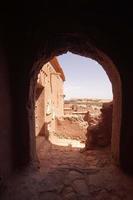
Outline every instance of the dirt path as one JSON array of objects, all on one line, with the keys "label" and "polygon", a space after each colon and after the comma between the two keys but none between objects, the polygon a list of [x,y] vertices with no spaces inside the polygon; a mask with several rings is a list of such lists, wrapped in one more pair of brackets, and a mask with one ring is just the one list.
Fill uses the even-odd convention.
[{"label": "dirt path", "polygon": [[28,170],[20,174],[17,174],[11,178],[7,186],[7,190],[0,199],[3,200],[133,200],[133,179],[123,174],[120,169],[111,164],[110,152],[109,150],[97,151],[95,150],[82,153],[79,152],[79,149],[68,147],[60,147],[55,145],[51,145],[47,143],[42,146],[39,152],[39,156],[41,164],[41,167],[39,171],[30,171]]}]

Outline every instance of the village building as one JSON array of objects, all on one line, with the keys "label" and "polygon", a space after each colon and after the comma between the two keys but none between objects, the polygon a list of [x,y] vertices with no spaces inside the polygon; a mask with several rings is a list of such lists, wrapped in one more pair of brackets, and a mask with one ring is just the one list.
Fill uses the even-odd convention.
[{"label": "village building", "polygon": [[44,135],[48,138],[49,133],[55,131],[55,119],[64,115],[64,98],[63,87],[63,83],[65,80],[64,72],[58,62],[57,58],[55,57],[47,63],[43,65],[43,66],[38,75],[38,77],[36,87],[35,107],[35,120],[36,132],[36,136],[40,135]]}]

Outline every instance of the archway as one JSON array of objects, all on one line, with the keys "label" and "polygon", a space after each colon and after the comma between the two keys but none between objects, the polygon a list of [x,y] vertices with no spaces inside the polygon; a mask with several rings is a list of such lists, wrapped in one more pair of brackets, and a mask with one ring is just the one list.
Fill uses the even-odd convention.
[{"label": "archway", "polygon": [[[61,146],[69,146],[77,148],[86,148],[83,150],[87,150],[88,143],[91,143],[87,139],[90,134],[88,130],[92,128],[93,133],[97,128],[95,139],[94,142],[97,147],[103,147],[110,146],[111,141],[112,125],[112,102],[113,98],[112,91],[112,86],[106,73],[101,66],[95,61],[91,59],[87,58],[68,52],[67,54],[64,54],[56,58],[55,57],[47,63],[43,65],[39,73],[36,85],[35,114],[35,120],[37,147],[39,146],[39,141],[44,140],[44,138],[54,144]],[[105,107],[104,108],[101,113],[101,107]]]},{"label": "archway", "polygon": [[[77,54],[94,59],[95,60],[100,64],[102,65],[108,76],[112,84],[113,95],[114,99],[113,104],[113,116],[112,133],[112,137],[111,146],[112,156],[117,164],[118,162],[119,164],[120,148],[120,138],[121,118],[121,100],[122,102],[121,95],[121,83],[120,76],[115,65],[113,63],[103,52],[94,47],[94,45],[91,45],[89,41],[86,38],[70,37],[69,36],[65,38],[61,37],[61,41],[59,43],[59,38],[55,38],[58,40],[54,40],[54,47],[50,42],[49,44],[45,50],[45,55],[41,55],[38,57],[36,62],[35,62],[31,73],[32,75],[30,87],[30,93],[29,97],[33,99],[34,94],[34,87],[37,76],[37,74],[41,68],[43,64],[47,63],[49,60],[55,56],[60,55],[68,51],[68,50],[73,53]],[[33,138],[35,134],[34,123],[34,118],[33,116],[33,120],[30,121],[30,134],[31,134]],[[34,102],[32,105],[32,115],[34,115],[33,110],[34,112]],[[33,139],[34,147],[35,145],[35,139]],[[29,99],[30,101],[31,103],[31,99]],[[33,151],[33,149],[30,150]]]}]

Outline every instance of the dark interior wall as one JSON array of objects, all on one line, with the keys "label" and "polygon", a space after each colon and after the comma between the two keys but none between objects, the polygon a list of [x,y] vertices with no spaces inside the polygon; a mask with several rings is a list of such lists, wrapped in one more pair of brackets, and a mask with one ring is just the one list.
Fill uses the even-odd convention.
[{"label": "dark interior wall", "polygon": [[122,90],[123,88],[122,103],[122,120],[121,135],[120,157],[121,162],[121,166],[127,171],[133,173],[133,161],[132,157],[133,151],[133,127],[132,122],[133,104],[133,96],[132,87],[133,83],[132,74],[132,59],[131,50],[128,55],[123,54],[123,59],[120,61],[122,61],[121,66],[123,69],[123,83]]},{"label": "dark interior wall", "polygon": [[13,160],[12,147],[12,131],[11,133],[12,126],[11,121],[12,123],[12,112],[11,97],[9,85],[9,73],[8,64],[6,60],[6,57],[2,48],[0,46],[0,178],[2,175],[2,178],[6,176],[11,173]]},{"label": "dark interior wall", "polygon": [[[116,1],[89,1],[85,0],[73,1],[59,2],[61,3],[50,1],[37,2],[34,6],[34,2],[28,6],[28,4],[24,5],[19,2],[19,5],[6,5],[5,10],[3,13],[1,26],[3,35],[3,42],[5,49],[6,57],[10,70],[10,84],[4,86],[11,89],[12,103],[13,137],[12,137],[14,145],[14,164],[17,166],[21,166],[28,163],[36,158],[35,148],[34,127],[34,104],[32,100],[34,97],[34,87],[37,70],[42,66],[43,61],[46,62],[55,55],[61,54],[69,50],[76,52],[76,48],[82,47],[82,51],[78,53],[88,56],[88,50],[84,45],[86,42],[90,43],[89,54],[93,57],[95,54],[93,46],[100,50],[111,59],[120,74],[122,85],[122,122],[120,138],[120,163],[122,167],[128,171],[133,171],[133,160],[131,156],[133,152],[133,147],[132,143],[133,139],[132,117],[133,109],[133,94],[131,91],[131,87],[133,83],[132,75],[131,71],[132,67],[132,48],[133,44],[132,15],[131,7],[127,1],[123,4],[117,6]],[[10,98],[7,98],[6,93],[0,91],[10,103]],[[9,109],[5,112],[10,119],[10,111]],[[3,81],[7,82],[5,75]],[[9,142],[10,144],[10,133],[8,137]],[[6,148],[2,150],[6,153]]]}]

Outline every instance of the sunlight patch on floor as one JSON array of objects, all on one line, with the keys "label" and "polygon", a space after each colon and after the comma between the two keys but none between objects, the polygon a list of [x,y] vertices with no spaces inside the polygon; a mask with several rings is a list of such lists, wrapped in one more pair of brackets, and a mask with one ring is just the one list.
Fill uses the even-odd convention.
[{"label": "sunlight patch on floor", "polygon": [[53,144],[60,146],[69,146],[79,148],[84,148],[85,147],[85,143],[81,143],[80,141],[73,139],[71,139],[59,138],[53,134],[50,134],[49,139],[49,141]]}]

